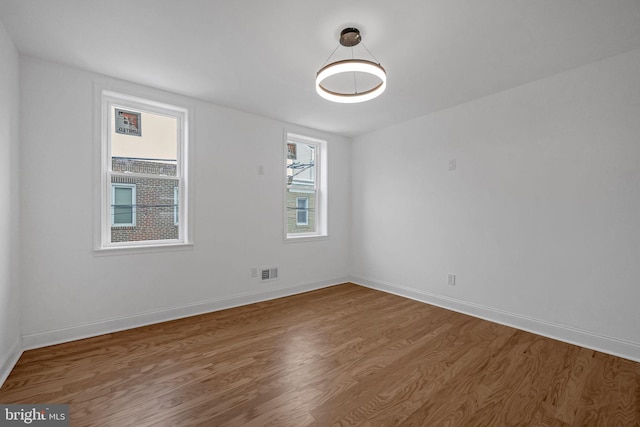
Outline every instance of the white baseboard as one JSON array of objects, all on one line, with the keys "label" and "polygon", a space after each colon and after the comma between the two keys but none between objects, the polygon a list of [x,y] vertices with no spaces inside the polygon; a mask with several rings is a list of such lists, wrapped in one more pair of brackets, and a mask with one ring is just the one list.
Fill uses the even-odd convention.
[{"label": "white baseboard", "polygon": [[16,341],[8,351],[4,354],[0,355],[0,388],[2,386],[15,366],[22,354],[23,350],[22,351],[20,340],[16,340]]},{"label": "white baseboard", "polygon": [[355,275],[350,277],[350,282],[363,286],[408,298],[475,317],[512,327],[539,335],[576,345],[631,360],[640,362],[640,343],[631,342],[605,336],[565,325],[545,321],[507,312],[476,304],[395,284]]},{"label": "white baseboard", "polygon": [[311,291],[347,282],[348,278],[344,277],[320,282],[303,284],[292,287],[265,290],[231,296],[226,298],[214,299],[183,306],[174,307],[122,317],[109,319],[92,323],[79,325],[68,328],[46,331],[22,336],[22,349],[27,350],[96,336],[172,320],[269,300]]}]

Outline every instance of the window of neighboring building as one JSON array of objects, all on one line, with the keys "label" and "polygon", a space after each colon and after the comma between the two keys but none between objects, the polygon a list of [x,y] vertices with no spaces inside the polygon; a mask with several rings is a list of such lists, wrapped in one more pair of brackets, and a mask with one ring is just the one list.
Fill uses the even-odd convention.
[{"label": "window of neighboring building", "polygon": [[326,141],[295,134],[287,133],[285,144],[286,174],[285,209],[285,233],[287,239],[298,239],[308,237],[327,236],[327,214],[326,167]]},{"label": "window of neighboring building", "polygon": [[102,173],[102,210],[100,248],[135,247],[171,245],[188,243],[187,204],[187,110],[180,107],[106,91],[102,91],[102,151],[101,155]]},{"label": "window of neighboring building", "polygon": [[174,187],[173,201],[174,215],[174,225],[178,225],[179,223],[178,219],[179,217],[178,189],[178,187]]},{"label": "window of neighboring building", "polygon": [[309,214],[308,207],[309,197],[297,197],[296,200],[297,210],[296,225],[300,226],[303,225],[308,225]]},{"label": "window of neighboring building", "polygon": [[136,197],[136,188],[135,184],[112,184],[111,226],[136,226],[136,213],[135,209]]}]

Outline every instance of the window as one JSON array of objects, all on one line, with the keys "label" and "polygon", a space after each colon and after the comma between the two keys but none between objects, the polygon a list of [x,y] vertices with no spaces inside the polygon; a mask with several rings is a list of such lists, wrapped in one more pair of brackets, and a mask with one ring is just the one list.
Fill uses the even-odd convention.
[{"label": "window", "polygon": [[101,228],[99,249],[126,247],[143,247],[182,244],[188,243],[187,204],[187,109],[103,90],[101,108],[102,133],[101,138]]},{"label": "window", "polygon": [[296,200],[297,210],[296,225],[300,226],[301,225],[308,225],[308,221],[309,215],[308,207],[309,197],[297,197]]},{"label": "window", "polygon": [[136,218],[135,204],[136,202],[136,186],[133,184],[112,184],[111,226],[135,226]]},{"label": "window", "polygon": [[298,239],[308,237],[327,236],[326,206],[327,208],[326,175],[326,142],[318,139],[287,133],[285,144],[286,174],[285,207],[285,231],[286,239]]},{"label": "window", "polygon": [[178,206],[179,208],[178,197],[178,187],[174,187],[173,201],[174,215],[174,225],[178,225],[178,219],[179,211]]}]

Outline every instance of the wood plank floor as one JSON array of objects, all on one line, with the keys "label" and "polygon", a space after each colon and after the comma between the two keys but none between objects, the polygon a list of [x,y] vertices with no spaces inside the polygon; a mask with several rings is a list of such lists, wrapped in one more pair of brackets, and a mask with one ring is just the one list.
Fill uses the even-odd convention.
[{"label": "wood plank floor", "polygon": [[393,426],[640,426],[640,364],[351,284],[345,284],[313,292],[25,352],[0,391],[1,403],[70,403],[72,426],[330,426],[334,425]]}]

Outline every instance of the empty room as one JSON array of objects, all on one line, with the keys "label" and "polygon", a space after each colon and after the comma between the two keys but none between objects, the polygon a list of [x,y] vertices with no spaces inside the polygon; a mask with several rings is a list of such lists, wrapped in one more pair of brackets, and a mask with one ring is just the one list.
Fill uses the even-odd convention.
[{"label": "empty room", "polygon": [[640,0],[398,0],[311,1],[155,0],[0,0],[0,192],[4,205],[0,223],[0,425],[143,426],[640,426]]}]

